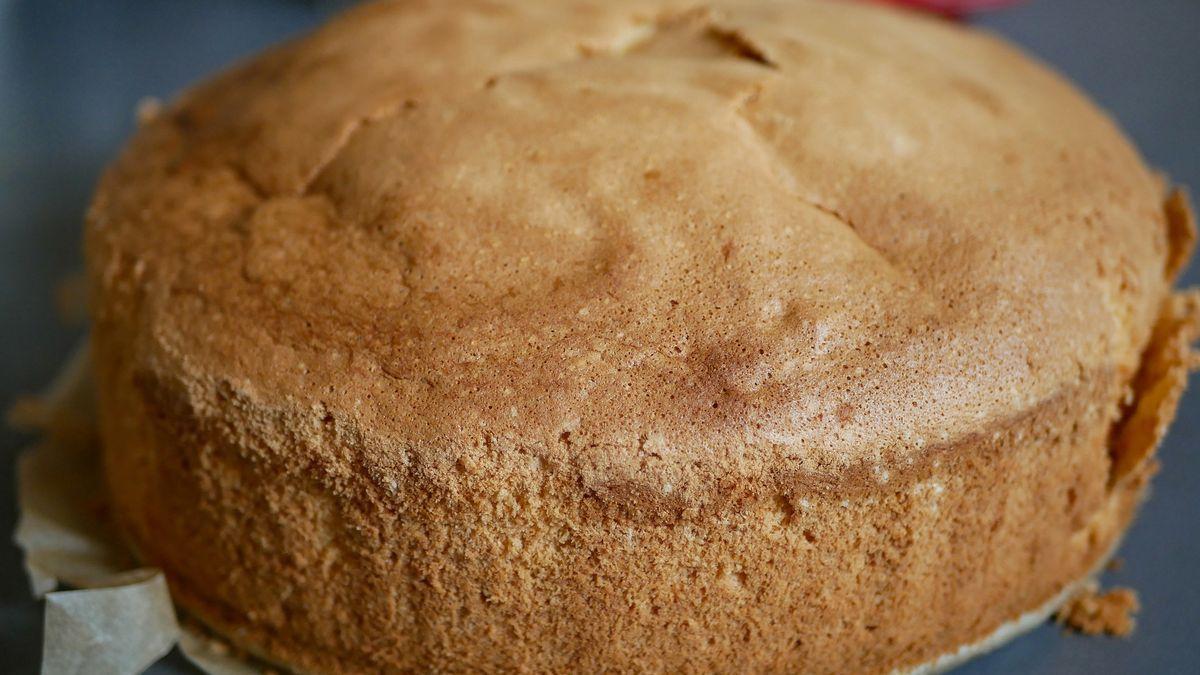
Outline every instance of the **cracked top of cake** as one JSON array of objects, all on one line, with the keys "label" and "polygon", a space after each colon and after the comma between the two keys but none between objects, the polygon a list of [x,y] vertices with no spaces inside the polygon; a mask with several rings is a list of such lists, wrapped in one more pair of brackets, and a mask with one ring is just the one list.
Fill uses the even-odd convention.
[{"label": "cracked top of cake", "polygon": [[1179,257],[1170,254],[1175,222],[1163,208],[1164,187],[1105,115],[1057,76],[992,36],[904,12],[842,2],[388,2],[366,5],[196,88],[148,119],[102,183],[88,221],[89,262],[98,287],[97,321],[122,320],[135,327],[137,369],[178,388],[194,410],[234,410],[249,427],[285,416],[295,435],[330,424],[379,467],[454,460],[458,448],[553,454],[591,470],[652,479],[667,492],[706,470],[755,475],[781,467],[828,476],[865,463],[885,482],[889,467],[1041,403],[1099,371],[1131,378]]}]

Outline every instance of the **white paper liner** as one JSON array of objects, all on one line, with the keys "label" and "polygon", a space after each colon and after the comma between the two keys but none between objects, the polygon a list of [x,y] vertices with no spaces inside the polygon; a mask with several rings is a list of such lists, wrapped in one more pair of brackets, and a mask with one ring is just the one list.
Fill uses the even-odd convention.
[{"label": "white paper liner", "polygon": [[46,596],[42,673],[71,673],[103,675],[124,675],[141,671],[167,653],[177,641],[179,632],[165,579],[158,570],[144,569],[114,581],[114,587],[52,592]]},{"label": "white paper liner", "polygon": [[[43,675],[84,673],[99,675],[141,672],[176,646],[193,664],[210,675],[249,675],[263,670],[252,658],[240,656],[197,627],[178,623],[163,574],[155,568],[139,568],[105,519],[101,508],[103,500],[87,344],[78,347],[38,404],[37,425],[45,431],[45,440],[22,453],[18,469],[19,518],[14,538],[23,551],[33,593],[46,599]],[[914,675],[945,672],[1038,626],[1096,574],[1108,558],[1106,554],[1094,572],[1068,586],[1042,606],[1007,623],[983,639],[904,672]],[[62,583],[80,590],[51,592]]]}]

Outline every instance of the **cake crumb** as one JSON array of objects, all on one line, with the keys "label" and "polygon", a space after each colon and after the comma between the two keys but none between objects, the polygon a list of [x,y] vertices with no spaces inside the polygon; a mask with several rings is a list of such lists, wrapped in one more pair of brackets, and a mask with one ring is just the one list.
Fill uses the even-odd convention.
[{"label": "cake crumb", "polygon": [[55,304],[60,320],[69,325],[82,324],[88,318],[88,284],[85,275],[81,273],[75,273],[66,276],[59,281],[55,288]]},{"label": "cake crumb", "polygon": [[9,427],[21,431],[37,431],[47,429],[53,416],[51,408],[40,397],[26,396],[21,396],[14,401],[6,413],[6,422]]},{"label": "cake crumb", "polygon": [[1141,607],[1136,592],[1130,588],[1118,587],[1101,593],[1095,584],[1091,584],[1076,595],[1055,613],[1055,618],[1057,622],[1086,635],[1107,634],[1122,637],[1128,636],[1134,630],[1135,622],[1134,616]]},{"label": "cake crumb", "polygon": [[160,99],[152,96],[147,96],[138,101],[135,108],[135,119],[139,125],[147,124],[153,121],[160,116],[163,110],[163,105]]},{"label": "cake crumb", "polygon": [[217,639],[209,637],[205,641],[206,647],[215,654],[219,656],[228,656],[231,654],[231,650],[227,643]]}]

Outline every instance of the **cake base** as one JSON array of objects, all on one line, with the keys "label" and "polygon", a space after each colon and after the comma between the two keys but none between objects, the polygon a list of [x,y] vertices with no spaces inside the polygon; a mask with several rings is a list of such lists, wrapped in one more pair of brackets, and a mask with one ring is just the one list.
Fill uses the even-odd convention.
[{"label": "cake base", "polygon": [[[1120,547],[1123,540],[1119,537],[1087,573],[1063,588],[1043,604],[1002,625],[990,634],[975,642],[963,645],[932,660],[913,667],[893,670],[891,675],[934,675],[947,672],[975,658],[999,648],[1033,630],[1050,619],[1053,614],[1077,593],[1096,580]],[[227,641],[255,661],[301,675],[308,675],[308,671],[302,670],[271,657],[255,646],[232,638],[228,630],[222,631],[219,622],[203,616],[192,610],[185,610],[188,617],[200,625],[203,630],[219,640]]]},{"label": "cake base", "polygon": [[925,663],[909,669],[900,669],[893,671],[893,675],[934,675],[947,672],[974,658],[999,648],[1036,628],[1050,618],[1053,614],[1076,594],[1096,579],[1120,546],[1121,541],[1117,540],[1111,548],[1088,574],[1069,584],[1044,604],[1002,625],[989,635],[973,643],[967,644]]}]

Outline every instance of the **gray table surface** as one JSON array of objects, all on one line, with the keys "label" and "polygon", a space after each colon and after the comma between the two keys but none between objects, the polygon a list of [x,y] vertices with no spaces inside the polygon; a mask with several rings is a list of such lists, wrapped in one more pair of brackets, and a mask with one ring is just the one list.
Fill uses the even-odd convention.
[{"label": "gray table surface", "polygon": [[[168,97],[189,82],[233,60],[321,21],[338,3],[255,0],[163,0],[90,2],[0,0],[0,406],[6,407],[18,395],[38,390],[83,333],[59,320],[51,302],[56,281],[80,266],[78,225],[97,172],[131,130],[134,104],[145,95]],[[1025,5],[978,21],[1022,44],[1076,80],[1119,120],[1149,160],[1179,181],[1200,188],[1200,0],[1032,0]],[[1200,673],[1200,541],[1195,534],[1200,517],[1200,389],[1186,395],[1178,419],[1161,453],[1164,469],[1155,482],[1155,492],[1120,552],[1126,566],[1106,581],[1136,587],[1145,605],[1136,634],[1128,641],[1067,635],[1049,625],[961,669],[965,673]],[[0,673],[35,673],[40,659],[42,607],[29,596],[17,549],[5,540],[0,546]],[[31,439],[0,427],[0,531],[10,532],[14,521],[13,470],[16,452]],[[155,673],[196,672],[177,653],[150,669]],[[1185,280],[1200,282],[1195,266]]]}]

